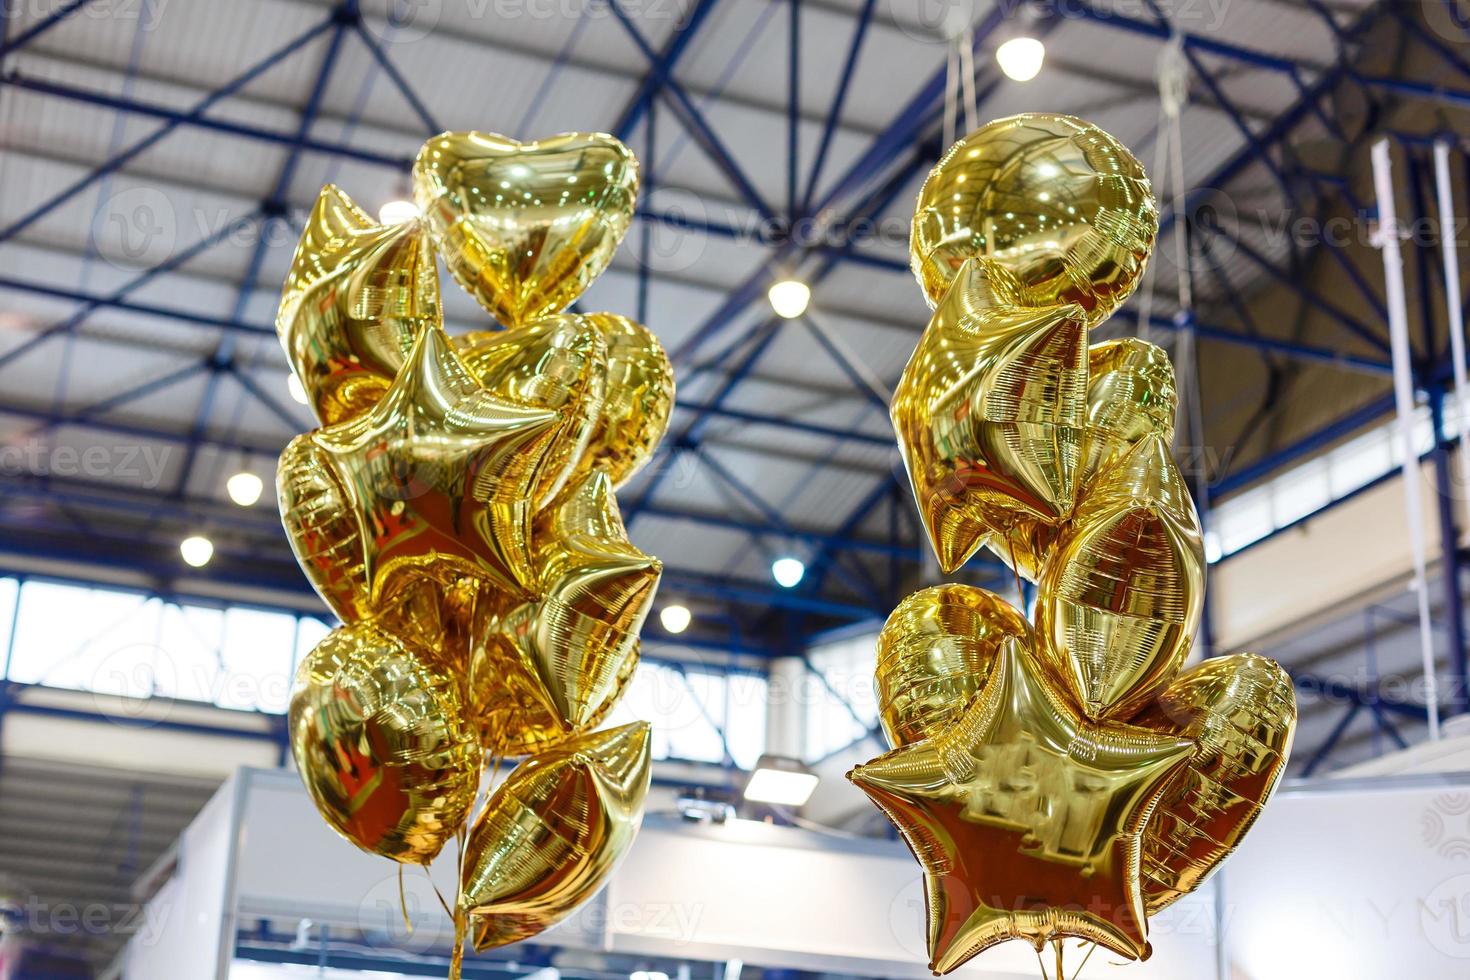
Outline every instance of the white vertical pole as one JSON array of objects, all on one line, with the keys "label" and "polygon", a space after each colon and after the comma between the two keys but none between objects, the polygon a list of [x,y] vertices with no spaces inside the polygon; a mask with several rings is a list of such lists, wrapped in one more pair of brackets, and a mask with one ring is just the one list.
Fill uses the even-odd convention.
[{"label": "white vertical pole", "polygon": [[1390,143],[1386,138],[1377,142],[1371,151],[1379,220],[1376,244],[1383,256],[1393,368],[1395,398],[1402,457],[1402,471],[1411,550],[1413,558],[1420,631],[1420,643],[1429,736],[1432,741],[1439,738],[1438,691],[1429,605],[1424,537],[1424,520],[1418,449],[1414,440],[1414,385],[1412,375],[1412,350],[1409,339],[1403,263],[1395,204]]},{"label": "white vertical pole", "polygon": [[1470,406],[1470,386],[1467,382],[1467,361],[1461,287],[1459,275],[1453,195],[1449,164],[1450,146],[1442,141],[1434,145],[1435,169],[1448,324],[1454,374],[1456,402],[1455,421],[1461,459],[1460,479],[1470,479],[1470,439],[1466,436],[1470,425]]}]

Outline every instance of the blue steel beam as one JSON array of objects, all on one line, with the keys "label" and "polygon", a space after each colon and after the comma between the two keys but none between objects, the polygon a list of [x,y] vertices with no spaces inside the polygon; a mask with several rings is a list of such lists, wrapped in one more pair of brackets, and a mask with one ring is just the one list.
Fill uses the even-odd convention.
[{"label": "blue steel beam", "polygon": [[[620,115],[612,131],[619,139],[627,140],[645,112],[650,108],[659,90],[667,80],[705,20],[715,7],[717,0],[699,0],[689,12],[683,24],[676,29],[663,51],[656,58],[631,101]],[[617,9],[619,0],[610,0],[612,6]]]},{"label": "blue steel beam", "polygon": [[855,71],[872,19],[877,0],[864,0],[864,5],[858,16],[844,63],[824,125],[808,178],[800,209],[803,213],[808,211],[817,188],[831,143],[837,129]]},{"label": "blue steel beam", "polygon": [[[737,161],[710,125],[702,112],[672,75],[664,72],[661,84],[656,90],[667,102],[696,142],[731,184],[747,205],[768,221],[775,221],[775,215],[752,184]],[[609,6],[618,21],[648,63],[652,71],[656,71],[661,63],[659,54],[655,52],[624,10],[620,0],[609,0]]]},{"label": "blue steel beam", "polygon": [[358,38],[364,45],[426,128],[428,135],[432,136],[441,132],[442,128],[407,78],[402,74],[389,56],[381,43],[367,30],[360,17],[354,10],[350,15],[350,21]]},{"label": "blue steel beam", "polygon": [[[0,59],[21,49],[46,32],[57,26],[88,4],[92,0],[68,0],[28,29],[15,36],[0,43]],[[18,6],[9,0],[3,0],[2,6],[7,29],[11,18],[14,14],[14,8]]]},{"label": "blue steel beam", "polygon": [[[156,130],[96,167],[88,174],[27,212],[0,231],[0,243],[9,240],[93,184],[121,168],[157,144],[189,119],[198,119],[213,106],[235,94],[319,37],[335,25],[334,17],[329,17],[251,67],[228,83],[197,102],[187,110],[166,122]],[[7,74],[7,82],[16,73]]]}]

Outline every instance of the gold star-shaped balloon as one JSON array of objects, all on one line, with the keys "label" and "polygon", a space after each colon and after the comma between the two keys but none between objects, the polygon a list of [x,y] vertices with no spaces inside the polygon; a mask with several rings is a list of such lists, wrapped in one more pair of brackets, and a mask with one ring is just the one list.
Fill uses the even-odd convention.
[{"label": "gold star-shaped balloon", "polygon": [[639,631],[651,607],[663,564],[629,544],[609,475],[598,470],[568,488],[534,523],[535,563],[540,572],[537,598],[497,609],[490,602],[480,606],[487,613],[470,633],[474,639],[470,669],[471,711],[480,719],[485,746],[500,757],[538,751],[596,726],[613,707],[639,662]]},{"label": "gold star-shaped balloon", "polygon": [[419,220],[387,225],[375,221],[338,188],[331,184],[324,186],[304,228],[285,282],[276,325],[283,347],[318,419],[328,425],[357,415],[377,401],[388,388],[420,332],[441,322],[437,264],[426,232]]},{"label": "gold star-shaped balloon", "polygon": [[891,405],[891,415],[925,528],[944,572],[957,570],[991,534],[1028,522],[1057,523],[1069,516],[1074,506],[1082,457],[1088,371],[1087,324],[1080,307],[1067,304],[1033,307],[1011,304],[1014,285],[999,266],[973,259],[966,262],[941,301],[904,372]]},{"label": "gold star-shaped balloon", "polygon": [[931,737],[891,752],[853,770],[848,776],[892,819],[925,870],[930,968],[937,974],[947,973],[990,946],[1010,938],[1023,938],[1039,949],[1050,940],[1067,936],[1093,941],[1129,959],[1147,957],[1146,926],[1139,879],[1140,838],[1152,808],[1193,752],[1193,742],[1115,723],[1090,724],[1069,706],[1018,639],[1005,642],[989,679],[960,718]]},{"label": "gold star-shaped balloon", "polygon": [[356,618],[386,604],[395,591],[411,581],[459,574],[476,576],[513,595],[525,595],[534,583],[531,561],[532,490],[550,448],[562,429],[563,417],[554,410],[517,406],[485,391],[456,354],[441,329],[423,330],[390,388],[368,412],[298,439],[283,456],[279,481],[288,537],[312,580],[344,618]]}]

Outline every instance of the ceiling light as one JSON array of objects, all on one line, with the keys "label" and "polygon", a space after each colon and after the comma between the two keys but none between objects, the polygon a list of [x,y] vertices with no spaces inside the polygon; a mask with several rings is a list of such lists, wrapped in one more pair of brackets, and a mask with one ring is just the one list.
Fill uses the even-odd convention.
[{"label": "ceiling light", "polygon": [[186,538],[180,542],[180,553],[184,561],[189,565],[196,568],[203,567],[211,560],[214,548],[212,543],[208,538],[201,535],[195,535]]},{"label": "ceiling light", "polygon": [[768,289],[768,299],[776,314],[787,319],[793,319],[802,316],[808,307],[812,291],[805,283],[792,279],[785,279],[775,283]]},{"label": "ceiling light", "polygon": [[764,754],[759,759],[755,770],[746,784],[743,795],[747,801],[768,803],[799,808],[808,801],[819,782],[819,777],[795,759]]},{"label": "ceiling light", "polygon": [[292,399],[297,402],[304,405],[308,404],[308,397],[305,388],[297,375],[293,373],[288,375],[287,387]]},{"label": "ceiling light", "polygon": [[664,630],[671,634],[678,634],[684,632],[690,624],[692,619],[691,611],[685,606],[678,604],[664,606],[660,612],[660,621]]},{"label": "ceiling light", "polygon": [[1010,39],[999,46],[996,51],[997,61],[1003,73],[1010,79],[1023,82],[1034,79],[1042,68],[1045,56],[1045,48],[1042,42],[1035,38],[1022,36]]},{"label": "ceiling light", "polygon": [[394,225],[417,220],[421,213],[419,209],[412,201],[404,200],[394,200],[383,204],[378,213],[379,222],[384,225]]},{"label": "ceiling light", "polygon": [[257,475],[247,471],[242,471],[231,476],[227,482],[226,487],[230,499],[236,504],[243,507],[253,506],[260,498],[263,490],[263,480]]},{"label": "ceiling light", "polygon": [[792,588],[801,582],[805,573],[805,564],[797,558],[787,556],[776,559],[772,564],[771,569],[773,577],[778,584],[785,588]]}]

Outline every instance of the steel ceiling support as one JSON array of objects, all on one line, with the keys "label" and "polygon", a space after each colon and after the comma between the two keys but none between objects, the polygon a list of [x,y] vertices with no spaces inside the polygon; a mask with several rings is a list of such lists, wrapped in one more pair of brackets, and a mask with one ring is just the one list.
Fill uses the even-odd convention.
[{"label": "steel ceiling support", "polygon": [[0,370],[54,336],[73,331],[85,321],[89,315],[99,309],[121,300],[164,274],[174,271],[197,256],[226,240],[260,216],[257,211],[226,224],[216,231],[171,256],[163,262],[142,271],[105,297],[82,301],[79,309],[66,319],[58,321],[37,332],[22,343],[0,355]]},{"label": "steel ceiling support", "polygon": [[794,224],[800,214],[800,203],[798,199],[799,165],[799,137],[801,105],[800,99],[801,65],[801,0],[786,0],[789,12],[788,30],[787,123],[787,201],[786,214],[789,222]]},{"label": "steel ceiling support", "polygon": [[[775,220],[775,215],[752,184],[737,161],[709,124],[703,113],[669,72],[664,70],[661,83],[655,88],[656,94],[665,99],[690,134],[724,175],[743,200],[765,220]],[[609,8],[649,65],[652,72],[657,72],[663,62],[623,9],[621,0],[609,0]]]},{"label": "steel ceiling support", "polygon": [[[358,0],[346,0],[333,11],[333,29],[295,132],[296,145],[289,153],[268,196],[260,205],[259,237],[255,243],[246,272],[239,287],[230,317],[231,321],[243,318],[255,289],[268,252],[270,227],[287,209],[286,199],[301,156],[300,142],[308,138],[317,117],[349,27],[361,25]],[[209,379],[196,411],[173,496],[181,496],[191,479],[202,440],[210,424],[222,374],[230,370],[237,379],[241,374],[233,370],[237,337],[227,332],[207,363],[210,371]]]},{"label": "steel ceiling support", "polygon": [[350,7],[351,23],[355,33],[423,124],[429,137],[444,131],[407,78],[402,74],[387,53],[384,47],[366,28],[357,9],[357,0],[351,0],[350,4],[344,5],[344,9]]},{"label": "steel ceiling support", "polygon": [[864,0],[864,4],[858,16],[843,65],[812,164],[799,210],[804,213],[810,211],[813,196],[816,192],[831,143],[837,129],[855,71],[872,19],[877,0]]},{"label": "steel ceiling support", "polygon": [[[12,240],[16,235],[55,210],[61,205],[108,175],[118,171],[128,163],[156,145],[186,121],[201,118],[202,114],[218,103],[236,94],[246,86],[306,46],[337,24],[333,15],[254,65],[219,89],[215,90],[182,113],[178,114],[156,130],[100,164],[88,174],[38,205],[0,231],[0,242]],[[15,73],[11,71],[6,78],[7,83]],[[119,102],[132,101],[119,98]]]},{"label": "steel ceiling support", "polygon": [[[0,59],[21,49],[40,36],[58,25],[87,5],[92,0],[65,0],[67,1],[30,28],[13,38],[0,42]],[[10,17],[13,16],[12,2],[0,2],[0,10],[3,14],[8,30]]]},{"label": "steel ceiling support", "polygon": [[[708,16],[714,9],[719,0],[699,0],[689,11],[683,24],[676,29],[662,52],[657,55],[631,101],[621,114],[611,131],[626,142],[644,113],[648,111],[659,91],[669,77]],[[621,15],[621,0],[608,0],[609,7]]]}]

